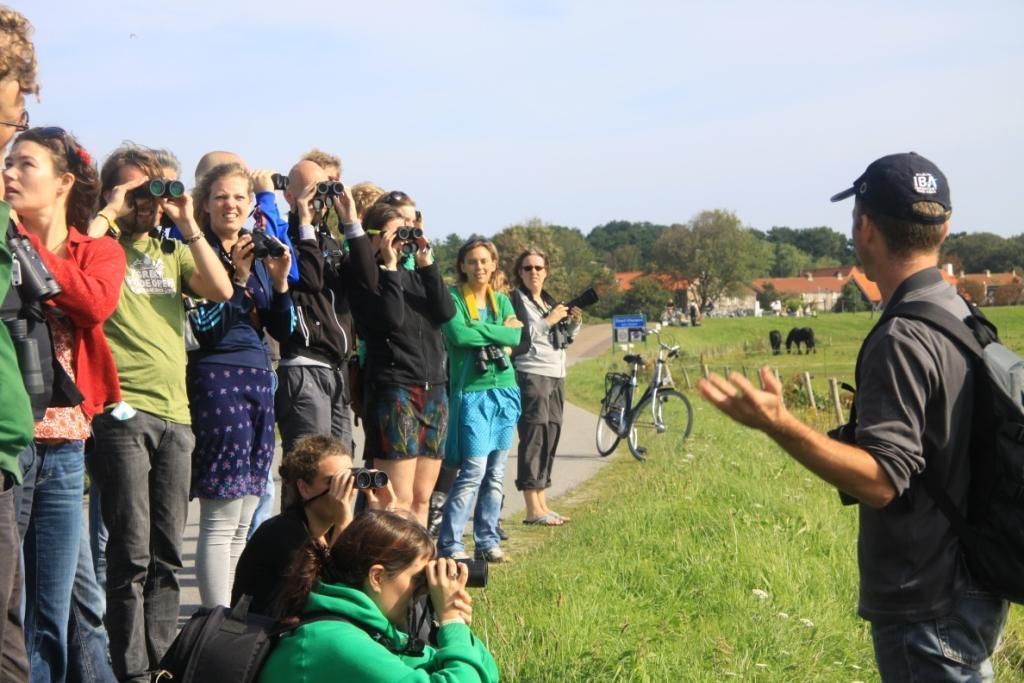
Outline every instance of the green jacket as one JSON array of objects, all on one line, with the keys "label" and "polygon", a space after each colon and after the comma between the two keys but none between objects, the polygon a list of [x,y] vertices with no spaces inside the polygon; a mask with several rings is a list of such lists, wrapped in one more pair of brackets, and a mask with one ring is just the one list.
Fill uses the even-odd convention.
[{"label": "green jacket", "polygon": [[367,595],[358,589],[338,584],[328,584],[320,582],[310,595],[305,611],[329,611],[345,617],[351,621],[321,620],[302,626],[279,640],[260,673],[259,683],[334,683],[341,681],[356,683],[471,682],[498,682],[497,665],[484,645],[473,636],[468,626],[458,623],[441,626],[438,635],[439,649],[425,646],[422,655],[396,655],[372,637],[363,627],[382,634],[397,648],[403,647],[408,637],[393,626]]},{"label": "green jacket", "polygon": [[[508,316],[515,316],[515,309],[506,295],[496,292],[495,296],[498,306],[497,322],[484,322],[472,319],[458,287],[451,287],[449,291],[455,304],[456,315],[442,326],[442,331],[446,341],[449,363],[449,425],[445,453],[445,466],[457,467],[461,461],[458,440],[462,400],[463,393],[482,391],[494,388],[506,388],[517,387],[514,367],[504,348],[519,346],[524,328],[505,327],[502,323]],[[473,364],[477,348],[493,344],[500,347],[508,363],[507,370],[499,370],[495,363],[490,362],[485,372],[479,373]]]},{"label": "green jacket", "polygon": [[[13,475],[17,482],[21,483],[21,472],[18,462],[18,455],[32,440],[34,433],[34,422],[29,398],[25,390],[15,349],[6,325],[0,323],[0,407],[0,469]],[[0,238],[0,302],[5,298],[11,285],[12,259],[6,239],[6,231],[9,224],[10,206],[0,200],[0,225],[5,233]]]}]

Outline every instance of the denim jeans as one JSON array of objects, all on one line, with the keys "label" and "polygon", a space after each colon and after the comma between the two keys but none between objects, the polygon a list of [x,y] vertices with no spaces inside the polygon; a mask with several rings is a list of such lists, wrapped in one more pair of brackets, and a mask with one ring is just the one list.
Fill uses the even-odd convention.
[{"label": "denim jeans", "polygon": [[935,620],[911,623],[872,623],[872,636],[877,664],[883,682],[947,681],[952,682],[978,682],[995,680],[991,659],[1007,619],[1008,603],[993,594],[970,588],[956,598],[950,614]]},{"label": "denim jeans", "polygon": [[28,663],[25,647],[22,613],[23,578],[22,573],[21,537],[18,528],[15,496],[18,490],[14,483],[13,476],[0,470],[0,682],[23,683],[29,680]]},{"label": "denim jeans", "polygon": [[102,518],[101,498],[102,494],[94,476],[90,473],[91,478],[89,493],[88,520],[89,532],[88,536],[90,549],[96,581],[101,590],[105,592],[106,588],[106,547],[109,535]]},{"label": "denim jeans", "polygon": [[194,438],[190,427],[139,410],[134,416],[120,421],[108,413],[97,416],[92,423],[96,443],[89,456],[90,469],[100,486],[102,514],[109,533],[107,548],[107,605],[106,622],[114,671],[120,681],[148,681],[147,670],[155,668],[176,634],[180,597],[178,573],[182,567],[182,542],[186,522],[192,453]]},{"label": "denim jeans", "polygon": [[266,488],[263,494],[259,499],[258,503],[252,517],[249,527],[246,540],[251,539],[257,528],[274,514],[273,510],[276,490],[273,474],[273,467],[271,467],[268,476]]},{"label": "denim jeans", "polygon": [[25,635],[32,682],[64,681],[68,668],[67,646],[71,599],[81,539],[84,475],[84,441],[76,440],[55,444],[32,442],[21,457],[28,466],[19,494],[19,528],[22,532],[25,563]]},{"label": "denim jeans", "polygon": [[103,620],[105,608],[105,597],[103,589],[96,582],[90,544],[85,541],[87,531],[84,518],[73,588],[68,629],[68,669],[66,679],[67,683],[117,683],[110,663],[108,639]]},{"label": "denim jeans", "polygon": [[[503,482],[505,467],[510,449],[492,451],[485,457],[467,457],[462,460],[459,473],[449,492],[445,505],[438,540],[438,555],[447,556],[466,550],[461,537],[473,509],[473,520],[474,552],[479,553],[498,546],[500,541],[497,530],[503,495]],[[476,496],[475,510],[472,504]]]}]

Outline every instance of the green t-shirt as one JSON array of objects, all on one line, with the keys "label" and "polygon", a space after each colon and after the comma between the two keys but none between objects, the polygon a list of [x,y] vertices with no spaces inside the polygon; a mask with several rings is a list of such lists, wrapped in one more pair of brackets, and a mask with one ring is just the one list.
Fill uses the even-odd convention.
[{"label": "green t-shirt", "polygon": [[[15,349],[6,325],[0,322],[0,407],[0,470],[8,472],[20,483],[21,473],[17,457],[33,438],[34,422],[29,398],[25,390]],[[0,228],[4,232],[0,237],[0,302],[5,298],[11,285],[12,258],[5,238],[9,222],[10,206],[0,200]]]},{"label": "green t-shirt", "polygon": [[123,238],[120,242],[125,251],[127,267],[118,308],[105,324],[104,330],[117,364],[123,400],[135,408],[176,423],[189,424],[190,420],[185,380],[186,354],[183,336],[185,316],[181,293],[192,294],[188,284],[196,270],[195,263],[188,247],[176,240],[145,238],[130,243]]}]

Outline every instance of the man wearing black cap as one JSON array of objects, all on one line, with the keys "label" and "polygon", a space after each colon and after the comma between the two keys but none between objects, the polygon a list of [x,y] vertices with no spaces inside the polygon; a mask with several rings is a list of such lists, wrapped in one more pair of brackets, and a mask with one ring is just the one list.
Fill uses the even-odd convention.
[{"label": "man wearing black cap", "polygon": [[[957,539],[944,515],[925,491],[920,475],[926,470],[963,508],[970,477],[968,452],[974,395],[970,360],[950,339],[924,322],[897,317],[883,320],[871,333],[859,353],[855,419],[840,441],[815,431],[790,414],[783,403],[781,385],[767,368],[761,369],[762,392],[736,372],[727,379],[715,374],[699,383],[703,397],[737,421],[767,433],[795,459],[860,506],[858,557],[860,576],[859,615],[871,622],[876,659],[883,681],[932,680],[990,680],[993,674],[990,658],[1005,623],[1008,603],[999,597],[976,590],[964,568]],[[928,301],[966,319],[970,309],[937,269],[940,246],[947,234],[951,205],[947,180],[935,164],[914,153],[889,155],[873,162],[851,187],[833,196],[832,202],[854,197],[852,242],[867,276],[877,284],[888,309],[907,301]]]}]

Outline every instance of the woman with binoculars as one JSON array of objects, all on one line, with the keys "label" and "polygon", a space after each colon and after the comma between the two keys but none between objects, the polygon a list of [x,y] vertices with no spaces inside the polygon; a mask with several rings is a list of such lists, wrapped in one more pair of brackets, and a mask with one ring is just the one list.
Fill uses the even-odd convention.
[{"label": "woman with binoculars", "polygon": [[[68,628],[76,566],[83,572],[78,581],[90,582],[83,592],[97,594],[88,542],[82,542],[85,441],[91,436],[91,419],[107,405],[122,400],[113,355],[103,331],[103,323],[117,308],[126,266],[124,253],[114,240],[89,238],[86,233],[99,192],[99,178],[90,156],[74,137],[59,127],[29,129],[17,138],[3,170],[6,200],[18,215],[17,234],[11,234],[5,219],[6,238],[21,242],[20,253],[36,252],[39,258],[18,263],[22,272],[17,292],[21,309],[14,312],[16,319],[27,322],[27,340],[38,346],[33,407],[37,410],[34,440],[21,455],[25,478],[19,490],[19,526],[23,539],[26,593],[25,635],[33,681],[64,680],[69,667],[68,644],[71,634],[79,656],[113,679],[106,657],[105,633]],[[46,283],[45,290],[28,285]],[[50,275],[39,273],[41,263]]]},{"label": "woman with binoculars", "polygon": [[512,298],[517,315],[530,331],[529,343],[514,359],[517,381],[522,394],[523,412],[518,424],[519,438],[517,489],[523,492],[526,506],[526,523],[559,527],[570,520],[547,508],[545,489],[551,486],[551,473],[562,424],[566,367],[566,347],[574,339],[580,328],[582,311],[557,302],[543,287],[550,271],[547,255],[539,249],[531,248],[522,252],[515,261],[514,276],[517,286]]},{"label": "woman with binoculars", "polygon": [[[445,502],[438,540],[439,555],[460,558],[468,558],[461,538],[471,513],[474,517],[473,529],[475,558],[493,562],[505,561],[497,528],[502,500],[504,471],[520,409],[520,394],[506,348],[520,345],[524,330],[508,298],[492,288],[498,265],[498,252],[491,241],[474,239],[461,246],[456,259],[459,284],[450,290],[457,313],[443,328],[448,345],[451,381],[450,404],[450,425],[445,458],[445,468],[458,468],[459,472]],[[470,509],[475,496],[475,511]]]},{"label": "woman with binoculars", "polygon": [[[421,524],[426,524],[430,497],[440,469],[448,420],[447,375],[441,327],[455,313],[428,241],[423,236],[399,240],[399,231],[414,228],[414,205],[405,193],[389,192],[380,199],[403,197],[406,203],[400,206],[388,201],[378,201],[367,210],[362,222],[378,255],[379,283],[375,289],[365,282],[357,283],[347,292],[358,331],[365,345],[363,420],[366,437],[364,458],[375,467],[388,475],[396,493],[396,508],[409,510]],[[402,257],[405,245],[412,246],[405,266]]]},{"label": "woman with binoculars", "polygon": [[233,281],[234,293],[225,303],[201,303],[188,315],[200,347],[188,353],[187,382],[195,444],[192,456],[191,496],[200,498],[200,516],[196,558],[196,573],[202,604],[208,608],[228,603],[234,568],[243,549],[255,507],[264,491],[274,452],[274,375],[263,337],[264,330],[280,342],[288,338],[295,326],[295,316],[288,281],[292,252],[286,248],[260,254],[252,236],[241,232],[253,203],[253,180],[241,165],[230,163],[217,166],[202,176],[195,193],[196,220]]},{"label": "woman with binoculars", "polygon": [[[497,665],[488,650],[471,632],[472,600],[465,588],[469,577],[469,568],[450,559],[434,559],[434,544],[426,529],[405,514],[372,509],[355,518],[328,548],[316,543],[308,543],[293,566],[282,601],[285,617],[282,624],[298,626],[278,639],[260,674],[259,682],[327,683],[339,680],[369,683],[400,681],[443,681],[485,683],[499,680]],[[428,593],[438,621],[437,649],[408,636],[408,609],[415,597]],[[315,612],[316,621],[302,622],[303,616]]]}]

